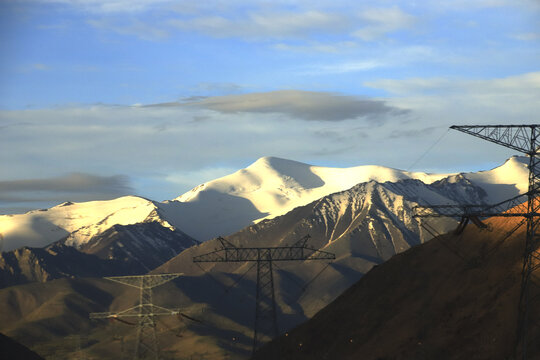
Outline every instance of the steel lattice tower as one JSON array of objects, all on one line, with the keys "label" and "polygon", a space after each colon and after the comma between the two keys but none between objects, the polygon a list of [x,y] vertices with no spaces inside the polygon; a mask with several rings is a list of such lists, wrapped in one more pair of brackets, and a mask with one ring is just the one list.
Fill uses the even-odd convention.
[{"label": "steel lattice tower", "polygon": [[[520,349],[522,359],[528,359],[528,351],[531,347],[530,331],[533,326],[538,326],[539,316],[537,309],[533,315],[533,304],[540,302],[540,279],[537,271],[540,267],[540,254],[539,249],[540,241],[538,231],[540,215],[540,175],[540,124],[532,125],[487,125],[451,126],[451,128],[518,151],[529,156],[529,163],[528,192],[495,205],[460,205],[420,206],[416,208],[415,217],[425,217],[442,216],[461,217],[462,221],[460,228],[462,229],[471,218],[477,225],[482,225],[479,221],[480,217],[502,216],[509,217],[523,217],[527,226],[525,247],[523,256],[522,273],[518,313],[515,355],[518,359]],[[504,212],[512,207],[515,211],[511,213]],[[538,343],[534,346],[538,349]],[[431,211],[436,209],[437,213]]]},{"label": "steel lattice tower", "polygon": [[138,360],[146,359],[159,360],[159,351],[155,328],[155,324],[154,317],[164,315],[178,315],[180,311],[173,309],[167,309],[153,304],[152,297],[152,289],[176,278],[182,275],[181,273],[166,274],[130,276],[104,277],[106,279],[136,288],[140,289],[139,302],[137,306],[118,312],[90,313],[90,319],[118,319],[126,317],[133,317],[138,318],[137,339],[133,359]]},{"label": "steel lattice tower", "polygon": [[241,248],[235,246],[221,237],[217,238],[221,244],[221,248],[206,254],[193,257],[193,262],[210,262],[214,263],[223,262],[257,262],[257,278],[256,301],[255,318],[253,342],[253,354],[263,343],[262,339],[266,333],[272,338],[276,338],[279,334],[277,323],[276,303],[272,263],[276,261],[334,260],[336,256],[331,253],[319,250],[311,247],[306,244],[311,236],[307,235],[290,246]]},{"label": "steel lattice tower", "polygon": [[75,349],[74,359],[79,360],[85,360],[87,359],[86,354],[83,349],[83,344],[86,345],[88,340],[86,335],[76,335],[72,336],[69,336],[68,339],[71,339],[75,341]]}]

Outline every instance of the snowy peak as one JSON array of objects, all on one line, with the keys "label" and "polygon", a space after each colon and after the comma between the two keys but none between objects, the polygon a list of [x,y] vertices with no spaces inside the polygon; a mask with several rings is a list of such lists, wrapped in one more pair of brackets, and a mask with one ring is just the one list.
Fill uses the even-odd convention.
[{"label": "snowy peak", "polygon": [[528,177],[529,173],[528,164],[528,158],[523,156],[513,156],[506,161],[503,165],[490,170],[463,174],[467,179],[486,190],[489,195],[487,199],[489,203],[494,203],[499,202],[528,191]]},{"label": "snowy peak", "polygon": [[66,244],[80,247],[94,237],[115,225],[128,225],[140,223],[157,222],[163,227],[173,230],[178,229],[197,240],[204,241],[220,235],[227,236],[247,226],[288,213],[295,208],[306,205],[331,194],[347,190],[358,184],[374,181],[381,183],[404,183],[413,188],[419,183],[439,186],[441,192],[445,192],[444,196],[433,191],[422,194],[420,198],[433,204],[442,203],[436,200],[454,199],[458,197],[468,203],[495,203],[526,191],[528,182],[527,157],[512,157],[501,166],[488,171],[456,174],[433,174],[418,172],[411,172],[375,165],[366,165],[347,168],[334,168],[317,166],[275,157],[263,157],[245,168],[223,177],[204,183],[171,201],[160,203],[135,196],[127,196],[112,200],[77,203],[66,202],[50,209],[33,211],[20,215],[0,215],[0,231],[5,239],[4,250],[8,251],[22,246],[41,247],[59,240],[65,240]]},{"label": "snowy peak", "polygon": [[246,168],[226,176],[200,185],[173,200],[185,202],[196,201],[199,193],[203,191],[213,190],[243,196],[257,191],[298,192],[308,192],[320,188],[325,195],[332,192],[346,190],[359,183],[374,180],[379,182],[392,181],[392,182],[405,179],[418,179],[426,183],[431,183],[445,177],[450,174],[430,174],[419,172],[409,172],[382,166],[368,165],[346,168],[335,168],[315,166],[291,160],[274,157],[262,157]]},{"label": "snowy peak", "polygon": [[261,195],[260,190],[266,190],[271,189],[278,192],[284,189],[300,191],[307,189],[316,188],[324,185],[324,181],[311,171],[312,166],[307,164],[289,160],[272,157],[262,157],[249,166],[234,173],[200,185],[173,200],[184,202],[197,201],[199,194],[203,191],[215,191],[228,194],[241,196],[259,191],[258,195]]},{"label": "snowy peak", "polygon": [[[421,196],[429,196],[429,201],[434,204],[458,197],[469,203],[494,203],[516,195],[526,189],[528,178],[526,163],[527,159],[523,157],[513,157],[503,165],[492,170],[475,173],[449,174],[432,174],[420,172],[411,172],[375,165],[365,165],[347,168],[335,168],[315,166],[295,161],[273,157],[262,157],[246,168],[229,175],[202,184],[172,201],[160,205],[163,210],[163,215],[174,226],[184,231],[191,236],[202,241],[221,235],[227,235],[251,224],[285,214],[293,209],[310,203],[328,195],[349,189],[358,184],[373,181],[380,183],[413,180],[426,184],[438,185],[441,191],[446,192],[445,197],[432,191]],[[414,182],[409,182],[407,186],[416,186]],[[455,196],[449,193],[453,191],[457,192]]]},{"label": "snowy peak", "polygon": [[198,202],[202,192],[214,192],[247,198],[260,212],[270,214],[269,217],[280,215],[298,206],[304,205],[330,193],[346,190],[359,183],[366,182],[373,180],[380,182],[408,179],[419,179],[426,183],[430,183],[448,176],[448,174],[429,174],[417,172],[413,173],[381,166],[367,165],[348,168],[335,168],[315,166],[295,161],[273,157],[262,157],[246,168],[221,178],[200,185],[173,200],[183,202]]},{"label": "snowy peak", "polygon": [[133,224],[144,221],[156,208],[155,202],[136,196],[127,196],[107,201],[96,201],[77,203],[66,202],[49,209],[31,211],[25,214],[9,215],[0,216],[0,228],[5,237],[4,252],[17,248],[22,244],[33,247],[41,247],[64,238],[67,245],[79,246],[87,242],[94,236],[116,224],[123,225]]},{"label": "snowy peak", "polygon": [[292,189],[305,190],[317,188],[325,185],[325,181],[313,171],[314,166],[291,160],[273,157],[264,157],[259,159],[245,170],[256,175],[264,180],[267,179],[278,178],[280,183]]}]

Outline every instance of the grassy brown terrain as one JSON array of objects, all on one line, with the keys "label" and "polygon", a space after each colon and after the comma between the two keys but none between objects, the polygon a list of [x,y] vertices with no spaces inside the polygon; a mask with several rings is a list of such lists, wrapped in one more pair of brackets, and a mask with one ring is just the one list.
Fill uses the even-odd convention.
[{"label": "grassy brown terrain", "polygon": [[[508,234],[520,220],[519,218],[493,218],[487,221],[491,230],[482,230],[471,225],[460,235],[445,235],[395,256],[385,263],[374,268],[359,281],[311,319],[261,349],[252,359],[272,359],[278,351],[281,359],[360,359],[364,360],[405,359],[512,359],[514,355],[522,264],[525,236],[525,224],[506,239]],[[537,343],[529,347],[529,359],[540,359],[540,350]],[[537,327],[529,336],[536,340],[540,334]],[[533,304],[532,314],[538,314],[538,304]]]},{"label": "grassy brown terrain", "polygon": [[[313,319],[291,331],[280,339],[281,356],[271,356],[273,345],[257,354],[257,359],[508,359],[513,353],[524,236],[524,227],[501,243],[518,219],[493,219],[489,221],[491,230],[479,230],[471,224],[461,236],[446,235],[415,247],[375,267],[326,308],[319,307],[307,316],[304,311],[304,321],[316,314]],[[138,304],[138,290],[102,279],[83,278],[78,279],[59,279],[43,283],[32,283],[0,289],[0,331],[20,342],[46,358],[69,359],[76,355],[76,335],[83,335],[88,339],[82,346],[87,356],[97,359],[116,359],[122,356],[132,357],[137,327],[126,323],[89,320],[88,313],[123,310]],[[248,359],[250,350],[255,299],[253,271],[247,272],[250,264],[240,264],[230,268],[225,264],[199,269],[191,260],[193,255],[211,251],[217,246],[216,241],[210,241],[187,250],[161,267],[157,272],[183,272],[184,276],[157,288],[154,294],[154,303],[167,308],[178,308],[203,323],[185,322],[175,317],[159,317],[156,328],[163,359]],[[306,304],[331,303],[324,297],[328,288],[313,286],[299,296]],[[316,279],[319,283],[332,284],[346,276],[336,265],[336,261]],[[293,297],[290,308],[280,307],[280,325],[288,317],[302,315],[302,308],[294,307],[301,301]],[[246,239],[279,235],[269,227],[267,232],[248,227]],[[298,269],[292,268],[288,276],[306,271],[311,278],[319,268],[309,262]],[[280,295],[287,294],[286,277],[276,282]],[[289,234],[291,227],[283,226],[283,232]],[[280,274],[288,268],[281,264]]]},{"label": "grassy brown terrain", "polygon": [[[77,336],[82,336],[85,340],[81,343],[81,347],[87,357],[95,359],[109,359],[132,358],[134,349],[136,336],[136,326],[127,323],[105,320],[90,320],[88,314],[94,312],[123,310],[138,304],[138,290],[103,279],[83,278],[85,279],[60,279],[42,283],[32,283],[0,289],[0,302],[4,305],[0,310],[0,331],[48,359],[71,359],[77,356]],[[199,324],[172,317],[159,317],[156,321],[156,328],[162,359],[222,359],[227,352],[216,340],[220,337],[213,328],[205,322],[219,323],[228,320],[220,318],[208,318],[199,304],[191,304],[191,308],[184,308],[183,312],[200,319],[204,319],[205,323]],[[172,281],[160,287],[154,293],[154,302],[164,307],[173,308],[188,301],[185,296]],[[229,328],[235,335],[243,331],[233,322],[222,327]],[[238,340],[247,342],[246,334]]]}]

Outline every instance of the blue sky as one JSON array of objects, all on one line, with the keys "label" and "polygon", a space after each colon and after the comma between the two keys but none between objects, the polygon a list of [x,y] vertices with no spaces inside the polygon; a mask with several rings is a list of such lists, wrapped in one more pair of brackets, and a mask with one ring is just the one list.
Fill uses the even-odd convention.
[{"label": "blue sky", "polygon": [[[22,211],[63,202],[110,198],[131,192],[157,200],[172,199],[200,183],[249,165],[259,157],[272,155],[325,166],[348,166],[375,164],[422,171],[460,171],[486,169],[501,163],[513,152],[445,129],[452,124],[496,124],[535,123],[540,112],[540,2],[533,0],[375,1],[280,1],[38,0],[1,1],[0,7],[0,212]],[[425,157],[421,155],[442,135],[442,139]]]}]

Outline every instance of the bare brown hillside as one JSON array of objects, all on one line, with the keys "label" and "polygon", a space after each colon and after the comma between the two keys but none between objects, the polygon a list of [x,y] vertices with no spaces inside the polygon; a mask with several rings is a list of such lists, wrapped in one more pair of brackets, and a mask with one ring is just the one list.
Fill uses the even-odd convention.
[{"label": "bare brown hillside", "polygon": [[[282,359],[492,359],[508,359],[512,357],[516,331],[521,267],[525,236],[525,225],[501,243],[510,230],[518,223],[519,219],[494,218],[487,221],[492,230],[481,230],[471,225],[460,235],[446,235],[411,249],[374,268],[359,281],[308,321],[261,349],[253,359],[271,359],[279,344]],[[540,358],[540,352],[538,346],[529,350],[532,359]],[[530,336],[534,339],[540,335],[537,331]]]},{"label": "bare brown hillside", "polygon": [[0,359],[21,360],[41,360],[44,359],[23,345],[4,335],[0,333]]}]

